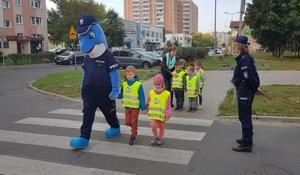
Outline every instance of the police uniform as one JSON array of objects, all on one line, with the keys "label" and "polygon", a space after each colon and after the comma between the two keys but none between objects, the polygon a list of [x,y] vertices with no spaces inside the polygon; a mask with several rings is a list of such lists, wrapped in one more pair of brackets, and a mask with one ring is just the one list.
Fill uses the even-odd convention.
[{"label": "police uniform", "polygon": [[[236,66],[234,72],[233,79],[232,77],[232,82],[235,86],[237,94],[238,111],[239,119],[241,123],[242,127],[242,139],[236,139],[239,146],[232,149],[235,151],[252,151],[253,140],[252,139],[253,132],[252,119],[251,117],[252,113],[252,103],[258,87],[260,86],[260,80],[255,66],[255,62],[253,58],[247,53],[242,53],[236,57]],[[248,44],[248,38],[244,36],[238,36],[235,41],[242,44]]]},{"label": "police uniform", "polygon": [[106,50],[103,55],[97,58],[90,58],[88,55],[84,58],[82,66],[84,73],[81,91],[81,95],[83,100],[83,115],[84,113],[83,123],[81,127],[81,137],[85,137],[89,140],[96,109],[99,108],[104,115],[107,122],[112,128],[119,128],[119,121],[116,114],[116,105],[115,100],[111,100],[109,97],[109,93],[111,92],[112,88],[109,72],[113,71],[118,69],[118,64],[109,50]]}]

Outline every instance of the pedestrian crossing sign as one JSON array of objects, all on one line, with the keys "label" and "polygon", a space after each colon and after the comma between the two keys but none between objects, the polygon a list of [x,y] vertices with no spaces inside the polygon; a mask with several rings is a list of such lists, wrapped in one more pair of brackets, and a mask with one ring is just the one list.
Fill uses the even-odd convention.
[{"label": "pedestrian crossing sign", "polygon": [[77,34],[73,26],[72,25],[69,31],[69,39],[72,40],[76,40],[77,38]]}]

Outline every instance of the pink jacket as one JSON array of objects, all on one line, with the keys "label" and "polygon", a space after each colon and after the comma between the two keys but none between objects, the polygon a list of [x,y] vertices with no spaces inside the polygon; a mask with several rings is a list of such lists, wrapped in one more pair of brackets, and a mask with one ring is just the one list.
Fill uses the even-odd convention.
[{"label": "pink jacket", "polygon": [[[167,100],[167,105],[165,111],[166,116],[167,120],[171,118],[172,110],[170,96],[169,96]],[[149,108],[150,99],[151,101],[150,97],[150,95],[147,99],[147,112]],[[163,91],[158,91],[154,89],[157,94],[159,94]]]}]

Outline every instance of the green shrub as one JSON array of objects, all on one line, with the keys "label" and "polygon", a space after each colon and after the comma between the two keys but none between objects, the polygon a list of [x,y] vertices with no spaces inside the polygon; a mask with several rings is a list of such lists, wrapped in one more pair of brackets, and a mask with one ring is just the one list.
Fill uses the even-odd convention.
[{"label": "green shrub", "polygon": [[[191,61],[195,59],[200,59],[205,57],[206,55],[207,57],[208,49],[204,48],[197,47],[177,47],[177,55],[176,53],[177,58],[182,58],[186,60],[187,61]],[[163,51],[164,54],[167,53],[170,48],[169,47],[165,47]]]},{"label": "green shrub", "polygon": [[52,53],[44,53],[40,54],[9,54],[8,57],[12,59],[14,65],[31,64],[38,64],[54,62],[55,55]]}]

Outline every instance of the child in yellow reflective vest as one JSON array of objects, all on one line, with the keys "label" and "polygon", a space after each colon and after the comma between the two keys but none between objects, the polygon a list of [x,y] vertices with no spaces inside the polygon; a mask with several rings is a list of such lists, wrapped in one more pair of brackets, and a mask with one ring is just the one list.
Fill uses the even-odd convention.
[{"label": "child in yellow reflective vest", "polygon": [[126,75],[125,80],[122,84],[121,89],[121,93],[118,98],[122,98],[122,105],[125,109],[125,123],[126,125],[131,127],[131,136],[129,141],[129,145],[133,145],[136,144],[136,140],[138,124],[138,117],[140,110],[144,111],[146,110],[145,97],[143,87],[136,74],[136,68],[133,66],[128,66],[125,70]]},{"label": "child in yellow reflective vest", "polygon": [[185,76],[185,72],[186,71],[182,70],[182,65],[178,60],[175,64],[175,69],[172,74],[172,90],[175,95],[176,101],[176,106],[175,110],[182,110],[183,108],[184,100]]},{"label": "child in yellow reflective vest", "polygon": [[[157,146],[164,144],[163,139],[165,128],[165,122],[170,119],[171,115],[171,106],[170,93],[169,91],[165,89],[163,76],[161,74],[157,74],[154,78],[153,80],[154,84],[154,88],[149,92],[149,96],[147,100],[147,113],[148,117],[151,121],[151,126],[154,137],[151,141],[151,145],[153,146],[155,145],[159,145]],[[159,132],[158,130],[159,127]]]},{"label": "child in yellow reflective vest", "polygon": [[198,77],[194,71],[194,67],[193,66],[189,66],[187,69],[186,74],[187,72],[186,81],[186,87],[187,93],[189,100],[189,108],[188,112],[195,112],[197,108],[197,97],[199,93],[200,85],[200,81]]},{"label": "child in yellow reflective vest", "polygon": [[200,86],[198,98],[199,100],[199,104],[201,107],[202,103],[202,92],[205,82],[205,73],[203,64],[199,61],[195,61],[194,64],[195,72],[199,78],[200,80]]}]

